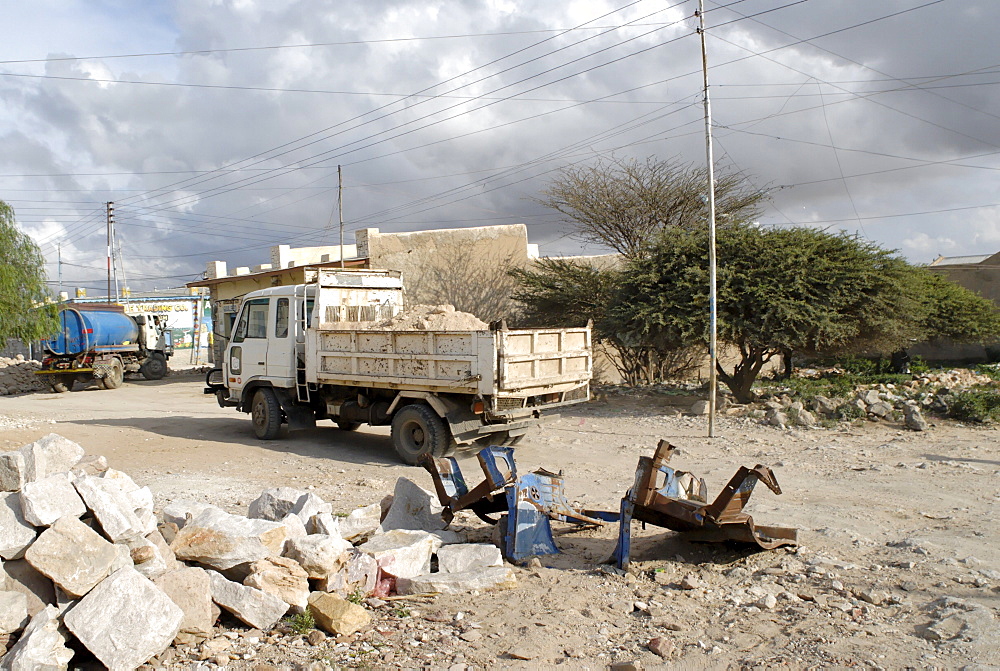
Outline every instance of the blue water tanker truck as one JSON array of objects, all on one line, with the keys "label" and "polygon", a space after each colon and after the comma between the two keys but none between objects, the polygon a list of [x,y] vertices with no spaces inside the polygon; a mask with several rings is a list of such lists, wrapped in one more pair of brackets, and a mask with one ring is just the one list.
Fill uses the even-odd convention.
[{"label": "blue water tanker truck", "polygon": [[140,372],[148,380],[162,379],[167,371],[167,361],[173,351],[171,333],[156,314],[128,315],[122,306],[113,304],[68,304],[61,307],[59,313],[60,332],[42,343],[46,355],[37,374],[47,377],[54,392],[64,392],[72,389],[74,382],[94,380],[100,388],[111,389],[121,387],[126,373]]}]

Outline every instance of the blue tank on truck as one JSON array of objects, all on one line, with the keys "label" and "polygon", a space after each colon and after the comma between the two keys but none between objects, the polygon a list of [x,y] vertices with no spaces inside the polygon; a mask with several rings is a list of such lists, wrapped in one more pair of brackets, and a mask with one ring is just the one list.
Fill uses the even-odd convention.
[{"label": "blue tank on truck", "polygon": [[60,333],[52,339],[43,341],[43,347],[54,354],[71,356],[90,351],[98,352],[115,351],[137,351],[138,326],[133,318],[121,312],[63,309],[60,313]]}]

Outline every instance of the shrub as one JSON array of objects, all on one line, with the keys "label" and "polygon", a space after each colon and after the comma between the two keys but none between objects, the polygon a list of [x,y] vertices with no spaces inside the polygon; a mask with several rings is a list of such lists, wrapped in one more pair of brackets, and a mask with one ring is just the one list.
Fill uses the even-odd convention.
[{"label": "shrub", "polygon": [[956,392],[949,397],[950,416],[955,420],[983,423],[993,422],[1000,419],[1000,392],[980,389],[972,389]]}]

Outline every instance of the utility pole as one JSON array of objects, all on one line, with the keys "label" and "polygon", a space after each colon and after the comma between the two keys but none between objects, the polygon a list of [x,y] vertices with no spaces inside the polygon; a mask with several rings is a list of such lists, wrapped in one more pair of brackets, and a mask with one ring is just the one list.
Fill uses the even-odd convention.
[{"label": "utility pole", "polygon": [[338,202],[340,233],[340,268],[345,268],[344,257],[344,230],[343,207],[343,188],[341,166],[338,164]]},{"label": "utility pole", "polygon": [[110,201],[106,203],[107,237],[107,302],[111,304],[112,261],[112,238],[114,210],[114,203]]},{"label": "utility pole", "polygon": [[57,244],[58,274],[58,294],[60,298],[63,290],[62,275],[61,248],[61,243]]},{"label": "utility pole", "polygon": [[704,14],[704,0],[699,0],[698,7],[699,26],[698,31],[700,36],[703,71],[704,111],[708,186],[709,263],[710,325],[709,355],[710,353],[708,437],[715,438],[715,424],[717,392],[717,276],[714,166],[711,125],[711,112],[708,79],[708,69]]}]

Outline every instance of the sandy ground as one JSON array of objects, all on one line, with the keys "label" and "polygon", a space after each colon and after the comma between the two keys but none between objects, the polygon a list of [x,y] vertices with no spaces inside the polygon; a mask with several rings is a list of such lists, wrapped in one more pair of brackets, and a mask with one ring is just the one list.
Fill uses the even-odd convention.
[{"label": "sandy ground", "polygon": [[[1000,544],[997,539],[1000,498],[1000,443],[997,430],[939,422],[928,432],[912,433],[898,425],[864,423],[827,429],[781,431],[741,417],[721,417],[715,439],[706,438],[706,418],[673,415],[669,403],[690,406],[690,400],[659,396],[613,396],[563,411],[562,415],[517,447],[518,470],[564,470],[569,499],[585,507],[615,510],[633,479],[638,456],[650,455],[661,437],[680,447],[673,465],[706,478],[711,499],[740,465],[772,465],[784,493],[779,497],[758,486],[748,510],[759,523],[798,527],[802,544],[798,549],[754,553],[717,545],[695,545],[666,530],[634,524],[632,568],[620,576],[601,563],[612,552],[618,525],[580,531],[557,523],[557,541],[565,552],[517,569],[519,586],[511,591],[444,597],[376,613],[376,627],[362,636],[310,646],[292,636],[272,638],[232,662],[231,669],[319,661],[342,666],[462,668],[604,668],[617,663],[698,668],[786,667],[951,668],[1000,668]],[[380,500],[403,475],[430,489],[427,472],[398,463],[385,427],[347,433],[330,426],[283,436],[271,443],[254,439],[248,418],[202,394],[201,376],[176,374],[160,381],[129,381],[117,390],[80,389],[68,394],[41,393],[0,399],[0,451],[16,448],[51,431],[67,436],[153,490],[159,506],[176,498],[200,498],[241,514],[263,488],[281,486],[310,489],[343,511]],[[465,513],[454,524],[474,539],[488,539],[491,529]],[[478,482],[480,470],[471,454],[459,454],[468,480]],[[663,638],[665,658],[646,646],[652,638]]]}]

